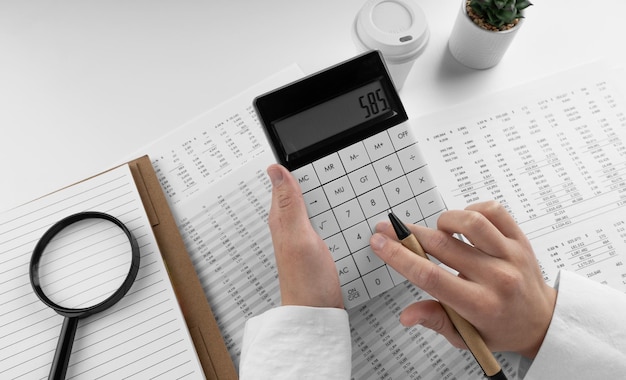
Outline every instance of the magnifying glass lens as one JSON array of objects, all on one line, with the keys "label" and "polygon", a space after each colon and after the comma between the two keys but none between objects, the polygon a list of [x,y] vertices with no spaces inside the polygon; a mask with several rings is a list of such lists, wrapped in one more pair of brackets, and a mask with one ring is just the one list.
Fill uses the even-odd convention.
[{"label": "magnifying glass lens", "polygon": [[122,286],[130,270],[132,261],[132,248],[128,238],[121,228],[109,220],[91,218],[78,221],[66,226],[52,238],[43,250],[39,263],[39,280],[42,291],[50,300],[61,307],[74,309],[90,307],[96,305],[110,297]]},{"label": "magnifying glass lens", "polygon": [[73,342],[79,319],[107,309],[123,298],[134,282],[139,269],[140,259],[139,247],[131,231],[118,219],[108,214],[92,211],[88,211],[68,216],[50,227],[44,234],[35,247],[30,261],[29,276],[34,291],[41,301],[61,315],[65,317],[51,367],[49,379],[64,379],[67,370]]}]

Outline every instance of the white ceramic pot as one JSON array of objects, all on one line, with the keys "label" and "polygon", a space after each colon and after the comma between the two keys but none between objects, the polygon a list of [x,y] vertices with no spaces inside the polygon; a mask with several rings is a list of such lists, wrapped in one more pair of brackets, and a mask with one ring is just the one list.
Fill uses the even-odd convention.
[{"label": "white ceramic pot", "polygon": [[494,66],[499,63],[523,22],[523,18],[519,20],[518,24],[513,28],[508,30],[495,32],[486,30],[475,24],[468,16],[466,10],[466,0],[462,0],[460,9],[454,26],[450,36],[448,45],[451,53],[455,59],[465,66],[476,69],[486,69]]}]

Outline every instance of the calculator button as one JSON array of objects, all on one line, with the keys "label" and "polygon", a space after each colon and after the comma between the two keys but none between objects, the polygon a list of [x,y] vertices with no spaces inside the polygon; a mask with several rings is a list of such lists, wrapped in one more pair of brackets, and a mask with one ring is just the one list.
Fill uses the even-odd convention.
[{"label": "calculator button", "polygon": [[437,189],[432,189],[416,197],[417,201],[422,213],[426,217],[435,214],[446,208]]},{"label": "calculator button", "polygon": [[345,176],[324,185],[323,187],[330,204],[334,207],[351,199],[355,197],[354,191],[347,176]]},{"label": "calculator button", "polygon": [[401,203],[413,197],[413,193],[406,177],[402,176],[384,185],[383,184],[383,189],[389,203],[392,207]]},{"label": "calculator button", "polygon": [[380,185],[378,178],[376,174],[373,166],[367,165],[353,172],[348,174],[348,176],[356,194],[359,195],[364,193]]},{"label": "calculator button", "polygon": [[340,230],[334,215],[331,210],[325,212],[314,217],[310,218],[311,224],[320,237],[324,239],[339,232]]},{"label": "calculator button", "polygon": [[330,209],[330,206],[326,196],[322,188],[319,187],[308,192],[303,194],[303,196],[307,210],[308,215],[311,217],[317,215],[326,210]]},{"label": "calculator button", "polygon": [[406,174],[412,171],[422,167],[426,165],[426,163],[421,152],[418,148],[418,144],[413,144],[397,152],[400,162]]},{"label": "calculator button", "polygon": [[346,172],[350,172],[368,164],[370,161],[365,147],[361,141],[339,151],[338,153],[345,168]]},{"label": "calculator button", "polygon": [[374,271],[369,273],[363,277],[363,281],[368,291],[370,297],[372,298],[378,295],[387,290],[391,289],[394,285],[386,266],[382,266]]},{"label": "calculator button", "polygon": [[395,150],[399,150],[408,146],[416,142],[410,130],[410,125],[408,121],[402,123],[388,129],[387,131],[394,146]]},{"label": "calculator button", "polygon": [[392,154],[373,163],[376,173],[381,183],[386,183],[404,174],[402,167],[398,158],[396,154]]},{"label": "calculator button", "polygon": [[368,293],[362,280],[360,278],[352,282],[341,287],[344,303],[347,310],[354,307],[369,300]]},{"label": "calculator button", "polygon": [[316,173],[321,183],[324,184],[333,180],[340,177],[346,173],[337,154],[333,153],[318,160],[312,163]]},{"label": "calculator button", "polygon": [[390,209],[384,194],[382,188],[379,187],[358,197],[359,201],[364,213],[365,217],[368,218],[377,214],[385,210]]},{"label": "calculator button", "polygon": [[394,149],[389,136],[386,131],[384,131],[364,140],[363,142],[367,151],[371,161],[375,161],[394,152]]},{"label": "calculator button", "polygon": [[386,264],[372,251],[372,249],[368,246],[364,248],[353,254],[354,260],[361,274],[365,274],[370,272]]},{"label": "calculator button", "polygon": [[427,166],[421,168],[407,174],[407,177],[414,194],[418,195],[422,193],[435,187],[435,184],[431,176]]},{"label": "calculator button", "polygon": [[304,193],[316,187],[320,186],[320,183],[313,167],[311,164],[309,164],[302,167],[291,172],[294,177],[298,182],[301,188],[301,191]]},{"label": "calculator button", "polygon": [[336,267],[337,269],[340,282],[340,285],[343,285],[358,278],[360,274],[352,257],[353,256],[348,256],[335,262]]},{"label": "calculator button", "polygon": [[392,208],[392,210],[396,216],[401,219],[404,223],[416,224],[424,219],[424,218],[418,206],[417,202],[414,198]]},{"label": "calculator button", "polygon": [[371,217],[367,219],[368,224],[370,227],[371,232],[373,233],[375,232],[375,228],[378,223],[384,221],[389,221],[388,212],[386,209],[385,211]]},{"label": "calculator button", "polygon": [[349,201],[340,205],[333,209],[333,211],[341,229],[343,230],[348,228],[364,220],[364,216],[360,206],[356,198]]},{"label": "calculator button", "polygon": [[341,233],[338,233],[324,240],[327,245],[330,252],[332,256],[334,261],[336,261],[350,254],[350,252],[343,236]]},{"label": "calculator button", "polygon": [[372,234],[370,229],[366,221],[362,221],[362,222],[343,231],[343,234],[349,247],[351,252],[355,252],[369,245],[369,240]]}]

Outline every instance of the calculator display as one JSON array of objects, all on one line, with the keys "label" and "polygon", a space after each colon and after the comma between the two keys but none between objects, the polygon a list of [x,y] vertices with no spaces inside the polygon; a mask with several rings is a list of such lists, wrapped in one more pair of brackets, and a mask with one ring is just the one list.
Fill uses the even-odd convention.
[{"label": "calculator display", "polygon": [[324,156],[403,122],[408,118],[381,56],[379,52],[372,51],[255,98],[254,105],[278,159],[288,170],[294,170]]},{"label": "calculator display", "polygon": [[388,97],[379,80],[373,82],[314,106],[294,115],[281,119],[273,124],[275,130],[283,144],[284,150],[288,155],[312,146],[361,124],[393,112],[389,103]]}]

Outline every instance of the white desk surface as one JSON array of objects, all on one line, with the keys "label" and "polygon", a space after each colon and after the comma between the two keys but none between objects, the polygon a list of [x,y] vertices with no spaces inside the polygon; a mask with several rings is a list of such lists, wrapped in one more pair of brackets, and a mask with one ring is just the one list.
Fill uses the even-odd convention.
[{"label": "white desk surface", "polygon": [[[170,1],[158,0],[42,1],[1,0],[0,5],[0,210],[11,208],[123,162],[144,146],[199,114],[219,104],[292,63],[296,63],[308,74],[349,58],[356,54],[351,35],[352,21],[365,0],[238,0]],[[626,10],[626,2],[619,0],[586,1],[580,0],[535,0],[535,5],[527,10],[527,19],[501,63],[490,70],[476,71],[461,67],[447,52],[447,41],[461,0],[417,0],[427,16],[431,33],[429,45],[412,70],[400,94],[411,118],[462,102],[474,96],[503,89],[598,59],[626,68],[623,21]]]}]

